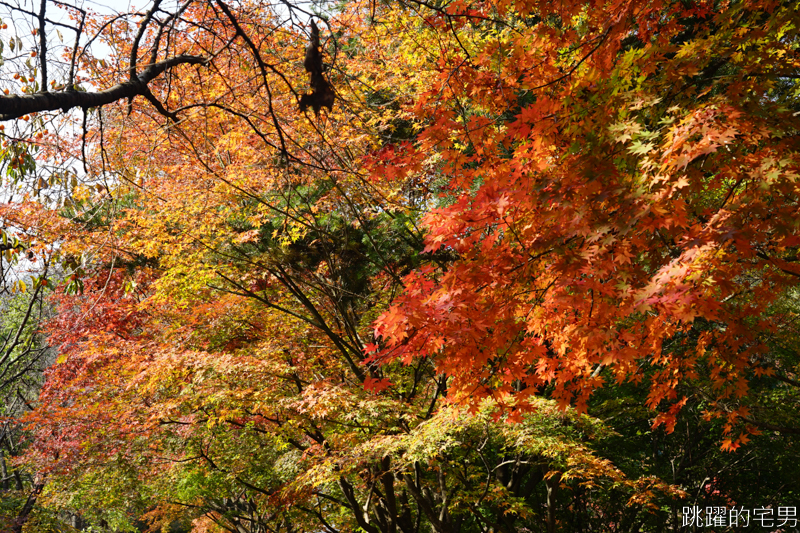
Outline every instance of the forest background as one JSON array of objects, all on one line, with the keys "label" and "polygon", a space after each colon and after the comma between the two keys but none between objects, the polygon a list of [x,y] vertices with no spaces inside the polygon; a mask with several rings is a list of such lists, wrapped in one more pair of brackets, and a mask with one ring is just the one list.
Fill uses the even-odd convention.
[{"label": "forest background", "polygon": [[[0,321],[0,529],[18,532],[72,531],[397,532],[666,531],[796,530],[800,449],[798,353],[800,59],[796,5],[791,1],[533,0],[350,0],[335,4],[217,0],[153,1],[136,12],[95,12],[84,4],[47,0],[31,4],[0,0],[0,138],[3,315]],[[752,510],[752,522],[734,522],[730,509]]]}]

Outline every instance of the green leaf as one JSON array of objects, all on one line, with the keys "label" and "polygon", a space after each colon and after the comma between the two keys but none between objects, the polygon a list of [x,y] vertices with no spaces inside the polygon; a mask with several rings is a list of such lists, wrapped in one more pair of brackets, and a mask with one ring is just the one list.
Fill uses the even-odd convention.
[{"label": "green leaf", "polygon": [[628,149],[628,152],[634,154],[639,155],[643,155],[649,153],[655,147],[654,143],[644,143],[639,140],[634,141]]}]

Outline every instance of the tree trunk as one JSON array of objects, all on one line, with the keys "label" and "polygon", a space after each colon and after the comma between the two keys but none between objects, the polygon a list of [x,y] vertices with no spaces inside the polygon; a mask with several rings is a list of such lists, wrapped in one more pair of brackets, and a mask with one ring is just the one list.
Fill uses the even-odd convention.
[{"label": "tree trunk", "polygon": [[27,521],[36,502],[44,487],[45,483],[43,480],[35,483],[32,490],[14,522],[13,521],[11,532],[14,533],[22,533],[23,526]]}]

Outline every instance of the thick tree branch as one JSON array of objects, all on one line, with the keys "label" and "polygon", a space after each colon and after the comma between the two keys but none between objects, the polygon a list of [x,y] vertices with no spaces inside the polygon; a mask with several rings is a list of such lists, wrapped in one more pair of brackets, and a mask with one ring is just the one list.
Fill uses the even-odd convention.
[{"label": "thick tree branch", "polygon": [[48,79],[47,72],[47,47],[46,24],[45,14],[46,10],[47,0],[41,0],[38,18],[39,28],[38,27],[39,39],[39,48],[41,83],[41,90],[46,92]]},{"label": "thick tree branch", "polygon": [[39,496],[43,489],[45,484],[44,479],[35,483],[25,503],[12,524],[11,532],[16,533],[22,533],[23,527],[27,521]]},{"label": "thick tree branch", "polygon": [[138,48],[142,38],[144,35],[150,22],[153,18],[154,14],[159,10],[161,0],[155,0],[151,9],[146,13],[143,21],[139,24],[139,28],[137,34],[132,43],[130,55],[129,80],[135,82],[137,78],[137,72]]},{"label": "thick tree branch", "polygon": [[416,481],[408,474],[403,474],[403,479],[409,492],[417,503],[420,509],[430,521],[432,528],[436,533],[447,533],[448,529],[439,519],[439,514],[435,510],[431,500],[420,488]]},{"label": "thick tree branch", "polygon": [[369,516],[367,510],[362,508],[357,501],[353,487],[344,477],[339,477],[339,486],[346,498],[359,527],[368,533],[379,533],[379,529],[369,523]]},{"label": "thick tree branch", "polygon": [[121,83],[106,90],[92,93],[87,92],[67,91],[56,93],[37,93],[32,95],[0,97],[0,121],[16,119],[28,114],[46,111],[66,111],[76,107],[83,108],[100,107],[125,98],[131,98],[149,93],[148,83],[169,69],[181,65],[207,65],[209,60],[203,57],[188,55],[179,55],[149,66],[138,75],[135,80]]}]

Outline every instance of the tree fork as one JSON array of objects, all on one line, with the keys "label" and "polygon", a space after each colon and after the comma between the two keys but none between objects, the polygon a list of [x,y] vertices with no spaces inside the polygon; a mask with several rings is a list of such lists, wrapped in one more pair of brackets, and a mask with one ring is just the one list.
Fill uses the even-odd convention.
[{"label": "tree fork", "polygon": [[206,66],[210,60],[204,57],[189,55],[179,55],[151,65],[140,73],[134,80],[121,83],[103,91],[95,92],[83,92],[72,90],[54,93],[50,92],[42,92],[31,95],[0,97],[0,121],[11,120],[33,113],[48,111],[65,111],[77,107],[85,109],[107,105],[116,101],[137,96],[149,94],[148,83],[169,69],[181,65],[201,65]]}]

